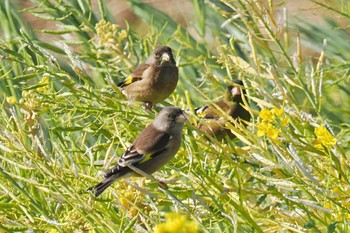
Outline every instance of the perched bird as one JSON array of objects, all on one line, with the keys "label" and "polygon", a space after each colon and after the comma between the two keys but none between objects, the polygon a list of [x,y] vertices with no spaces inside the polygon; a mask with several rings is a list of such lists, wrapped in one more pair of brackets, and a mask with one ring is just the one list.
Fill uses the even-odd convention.
[{"label": "perched bird", "polygon": [[117,85],[122,89],[122,93],[130,100],[144,102],[145,104],[145,108],[149,109],[153,108],[153,105],[162,101],[168,97],[176,88],[178,80],[178,69],[174,60],[171,48],[166,46],[161,46],[156,48],[146,61],[146,62],[138,66],[135,71],[122,82]]},{"label": "perched bird", "polygon": [[248,111],[242,106],[243,102],[242,96],[246,94],[246,90],[242,89],[244,83],[240,80],[234,80],[234,85],[228,85],[225,95],[224,100],[219,101],[212,105],[201,107],[195,109],[195,114],[204,120],[198,125],[198,129],[207,135],[219,139],[223,138],[227,135],[229,138],[233,138],[234,136],[230,130],[224,127],[228,120],[223,116],[222,112],[224,112],[231,117],[240,121],[245,125],[245,121],[250,121],[250,115]]},{"label": "perched bird", "polygon": [[117,179],[122,177],[150,175],[159,169],[169,161],[177,152],[181,144],[182,131],[186,117],[185,113],[181,109],[174,107],[166,107],[161,110],[156,117],[153,122],[144,129],[129,148],[125,152],[114,167],[105,174],[105,179],[95,186],[88,189],[88,191],[92,191],[96,197],[98,196]]}]

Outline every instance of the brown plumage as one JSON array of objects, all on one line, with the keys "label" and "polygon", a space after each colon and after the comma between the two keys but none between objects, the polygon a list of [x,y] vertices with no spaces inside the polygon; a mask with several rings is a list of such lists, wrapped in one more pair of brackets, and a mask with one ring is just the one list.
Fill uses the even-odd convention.
[{"label": "brown plumage", "polygon": [[152,108],[154,104],[156,104],[162,101],[172,94],[177,85],[178,79],[178,69],[174,60],[171,48],[166,46],[160,46],[155,49],[146,61],[146,62],[138,66],[134,72],[130,76],[117,85],[122,89],[123,94],[130,100],[144,102],[146,108]]},{"label": "brown plumage", "polygon": [[208,136],[215,137],[218,139],[221,139],[227,136],[230,138],[235,138],[234,134],[232,134],[231,130],[227,129],[225,125],[228,121],[224,116],[223,112],[230,116],[234,119],[238,119],[241,123],[246,124],[245,121],[250,121],[250,115],[248,111],[242,106],[243,102],[242,95],[247,94],[243,88],[243,82],[239,80],[234,80],[235,85],[231,85],[227,87],[224,100],[219,101],[212,105],[196,108],[195,112],[202,120],[198,126],[198,129]]},{"label": "brown plumage", "polygon": [[155,172],[167,163],[176,154],[180,147],[181,141],[182,131],[186,117],[181,109],[174,107],[166,107],[160,111],[152,123],[145,128],[121,157],[117,164],[105,174],[105,179],[95,186],[88,189],[88,191],[92,191],[95,196],[97,197],[117,179],[130,176],[139,176],[140,174],[134,172],[130,167],[130,165],[149,175]]}]

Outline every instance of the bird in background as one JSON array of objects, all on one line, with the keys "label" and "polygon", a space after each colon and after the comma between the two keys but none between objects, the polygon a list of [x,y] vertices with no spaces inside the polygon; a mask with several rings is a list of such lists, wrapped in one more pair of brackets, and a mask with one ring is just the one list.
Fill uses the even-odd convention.
[{"label": "bird in background", "polygon": [[173,158],[179,149],[181,144],[182,132],[184,125],[184,121],[187,119],[185,113],[180,109],[176,107],[164,107],[157,115],[153,122],[142,131],[132,144],[125,152],[119,160],[117,164],[104,175],[105,180],[87,190],[90,191],[97,197],[116,180],[123,177],[136,176],[144,176],[148,177],[167,163],[171,159]]},{"label": "bird in background", "polygon": [[244,86],[242,80],[233,80],[234,85],[229,85],[226,90],[224,100],[219,101],[212,105],[201,107],[195,108],[195,114],[202,119],[197,128],[205,134],[205,135],[221,139],[226,137],[233,138],[235,137],[231,130],[226,128],[225,124],[229,121],[223,116],[222,111],[233,118],[238,120],[245,125],[250,119],[250,115],[248,111],[243,107],[243,95],[246,95],[246,91],[244,90]]},{"label": "bird in background", "polygon": [[155,49],[145,62],[137,67],[135,71],[130,74],[124,81],[117,85],[122,89],[122,93],[126,96],[128,100],[144,102],[144,107],[147,109],[152,109],[154,105],[161,102],[173,93],[178,83],[178,69],[174,60],[171,48],[167,46],[160,46]]}]

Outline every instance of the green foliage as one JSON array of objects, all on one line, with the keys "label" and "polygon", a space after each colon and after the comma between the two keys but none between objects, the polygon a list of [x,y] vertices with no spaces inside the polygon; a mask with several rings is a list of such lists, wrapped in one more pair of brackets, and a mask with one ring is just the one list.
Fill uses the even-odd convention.
[{"label": "green foliage", "polygon": [[[272,9],[256,1],[242,0],[233,2],[193,1],[193,20],[189,26],[180,25],[164,13],[141,1],[129,0],[131,10],[147,23],[147,35],[138,35],[129,24],[123,29],[113,22],[113,18],[103,0],[98,0],[98,10],[93,8],[91,1],[33,0],[33,8],[18,10],[11,0],[1,0],[0,81],[0,182],[0,230],[6,232],[28,231],[49,232],[151,232],[168,212],[180,212],[190,219],[179,217],[193,230],[193,222],[204,232],[348,232],[350,215],[349,192],[350,122],[349,81],[348,32],[329,19],[324,26],[304,21],[302,27],[298,25],[300,36],[293,36],[285,21],[283,27],[274,21]],[[129,105],[116,85],[147,57],[152,49],[161,43],[171,46],[180,71],[180,79],[176,92],[162,104],[177,106],[187,110],[193,124],[197,123],[192,109],[222,97],[225,86],[234,78],[242,79],[247,89],[247,106],[253,117],[247,128],[233,122],[227,125],[236,135],[238,139],[225,141],[208,140],[189,123],[185,129],[183,145],[175,158],[155,175],[168,183],[169,189],[163,190],[151,181],[138,178],[117,182],[96,200],[85,190],[102,179],[102,173],[114,164],[125,149],[145,126],[152,121],[156,113],[142,110],[139,104]],[[59,25],[55,30],[40,30],[24,23],[21,12],[29,13],[47,22]],[[349,12],[319,3],[318,4],[349,21]],[[318,54],[316,61],[304,56],[301,50],[310,45]]]}]

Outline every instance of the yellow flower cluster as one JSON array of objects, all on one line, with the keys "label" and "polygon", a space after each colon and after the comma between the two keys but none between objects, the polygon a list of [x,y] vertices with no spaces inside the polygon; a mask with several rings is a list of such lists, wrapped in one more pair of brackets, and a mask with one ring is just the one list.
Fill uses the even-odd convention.
[{"label": "yellow flower cluster", "polygon": [[38,84],[40,85],[35,89],[39,92],[45,93],[48,92],[49,88],[50,79],[49,74],[44,74],[42,77],[42,78]]},{"label": "yellow flower cluster", "polygon": [[39,112],[45,109],[48,105],[45,103],[43,103],[43,100],[41,96],[40,96],[35,92],[31,90],[27,91],[23,91],[22,93],[22,97],[19,101],[19,103],[24,110],[28,111]]},{"label": "yellow flower cluster", "polygon": [[64,232],[89,232],[92,228],[89,222],[87,222],[81,214],[81,212],[75,208],[67,213],[66,214],[64,220],[63,220],[66,225],[64,225]]},{"label": "yellow flower cluster", "polygon": [[17,101],[15,97],[13,96],[8,96],[10,97],[6,97],[6,102],[11,105],[13,105],[17,104]]},{"label": "yellow flower cluster", "polygon": [[[38,96],[36,92],[47,93],[49,89],[49,82],[50,84],[49,74],[44,74],[35,89],[35,92],[31,90],[22,92],[22,99],[19,100],[19,104],[22,105],[23,108],[27,110],[36,110],[40,111],[40,109],[42,106],[42,97]],[[15,96],[8,96],[7,98],[6,96],[6,100],[10,105],[14,105],[18,104]]]},{"label": "yellow flower cluster", "polygon": [[119,183],[118,184],[118,188],[120,196],[119,201],[121,205],[125,208],[132,217],[135,217],[138,213],[140,209],[144,212],[148,211],[149,207],[142,202],[143,199],[144,201],[144,193],[141,192],[134,189],[133,187],[129,186],[122,182],[121,182]]},{"label": "yellow flower cluster", "polygon": [[59,226],[59,230],[54,227],[48,230],[44,231],[45,232],[50,233],[69,232],[93,232],[90,223],[86,222],[79,212],[75,209],[74,209],[70,211],[69,211],[64,219],[60,220],[65,223]]},{"label": "yellow flower cluster", "polygon": [[45,111],[48,107],[48,103],[43,102],[43,97],[38,94],[39,93],[32,91],[34,90],[30,90],[28,91],[23,91],[22,93],[22,97],[18,102],[21,108],[21,112],[23,113],[24,117],[24,121],[26,128],[27,133],[32,134],[37,130],[39,126],[37,120],[41,113],[41,112]]},{"label": "yellow flower cluster", "polygon": [[336,143],[336,139],[333,136],[327,129],[325,126],[322,126],[315,128],[314,133],[316,135],[316,139],[314,140],[315,146],[316,148],[320,150],[324,150],[324,147],[329,148],[333,147]]},{"label": "yellow flower cluster", "polygon": [[154,230],[154,233],[194,233],[199,232],[199,230],[197,226],[194,222],[189,220],[183,215],[179,213],[167,213],[165,216],[166,221],[157,225]]},{"label": "yellow flower cluster", "polygon": [[257,136],[260,137],[265,136],[265,135],[269,138],[276,141],[281,131],[278,127],[279,122],[282,126],[286,127],[289,123],[289,118],[285,116],[284,115],[284,111],[283,107],[281,108],[274,108],[270,110],[266,109],[262,109],[259,114],[258,123],[258,129]]},{"label": "yellow flower cluster", "polygon": [[122,29],[123,30],[117,30],[119,29],[119,25],[108,22],[103,19],[97,23],[95,27],[98,38],[99,45],[102,46],[109,48],[115,46],[126,38],[127,38],[127,31]]},{"label": "yellow flower cluster", "polygon": [[[348,193],[349,193],[350,189],[346,182],[340,180],[336,181],[338,182],[337,186],[331,189],[332,194],[333,198],[333,201],[326,200],[323,204],[323,207],[332,210],[332,216],[334,220],[340,222],[346,220],[350,220],[350,212],[349,214],[350,206],[350,201]],[[340,205],[344,208],[338,208],[338,204],[342,204]]]}]

